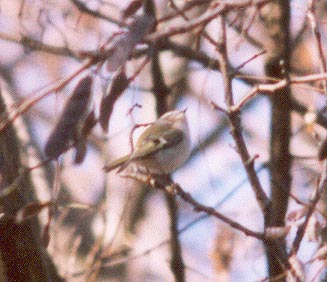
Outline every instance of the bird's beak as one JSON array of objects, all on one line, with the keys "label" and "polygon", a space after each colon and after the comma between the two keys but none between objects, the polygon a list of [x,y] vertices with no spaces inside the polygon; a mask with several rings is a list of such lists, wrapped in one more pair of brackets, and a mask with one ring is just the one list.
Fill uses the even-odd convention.
[{"label": "bird's beak", "polygon": [[184,113],[186,113],[187,109],[186,107],[184,110],[181,111]]}]

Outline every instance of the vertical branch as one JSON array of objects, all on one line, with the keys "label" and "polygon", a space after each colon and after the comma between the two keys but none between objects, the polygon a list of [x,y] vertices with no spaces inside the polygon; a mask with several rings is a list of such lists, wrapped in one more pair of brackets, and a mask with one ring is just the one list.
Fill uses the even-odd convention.
[{"label": "vertical branch", "polygon": [[[179,239],[178,222],[178,208],[175,195],[171,195],[166,192],[166,202],[170,220],[170,235],[171,239],[170,242],[171,256],[170,267],[173,274],[175,282],[185,282],[185,269],[182,254],[181,244]],[[155,95],[156,99],[156,109],[159,116],[166,112],[168,109],[168,103],[167,99],[169,92],[169,88],[166,86],[160,63],[159,53],[155,46],[153,46],[154,50],[153,51],[151,65],[151,70],[153,85],[153,91]],[[152,0],[147,0],[145,3],[145,12],[150,14],[155,17],[155,8],[154,4]]]},{"label": "vertical branch", "polygon": [[[265,227],[278,226],[285,226],[285,216],[287,211],[291,182],[291,176],[290,172],[291,166],[291,158],[289,148],[291,133],[291,110],[290,87],[286,86],[285,88],[276,91],[271,96],[271,121],[270,162],[271,188],[271,199],[272,209],[265,219]],[[267,76],[280,79],[288,75],[289,70],[290,46],[289,30],[290,14],[290,5],[289,1],[279,0],[262,7],[262,19],[269,36],[269,40],[266,47],[267,51],[267,57],[265,63],[265,71]],[[266,247],[269,271],[269,277],[281,277],[275,281],[285,281],[284,270],[282,266],[274,255],[275,251],[273,245],[267,244]],[[281,248],[286,250],[285,240],[280,239],[279,243]]]},{"label": "vertical branch", "polygon": [[[236,147],[241,159],[257,201],[262,211],[266,227],[271,225],[267,224],[275,217],[272,214],[272,203],[264,191],[259,180],[254,168],[254,163],[256,156],[252,157],[250,155],[243,137],[241,123],[240,113],[238,108],[234,104],[232,88],[232,78],[228,71],[228,58],[226,44],[226,26],[223,17],[221,17],[220,27],[221,29],[221,37],[217,47],[220,67],[224,82],[225,98],[225,102],[227,106],[227,113],[231,126],[231,133],[236,144]],[[273,264],[274,269],[269,273],[270,277],[284,277],[284,270],[289,267],[286,257],[286,251],[284,247],[280,247],[279,242],[266,240],[264,243],[269,251],[270,259],[273,260]],[[288,192],[286,192],[286,200],[283,198],[280,218],[282,218],[282,223],[286,212],[288,197]],[[286,128],[289,135],[290,133],[289,117],[290,111],[290,104],[287,100],[286,105],[288,108],[286,121],[287,123]],[[284,151],[288,151],[288,145],[289,139],[285,139],[288,140],[286,148],[281,148],[283,149],[281,153],[283,157],[280,161],[279,164],[283,163],[287,168],[291,161],[288,161],[284,164]],[[280,103],[284,105],[285,94],[282,100],[277,99],[275,103],[274,109],[280,109]],[[280,188],[274,196],[278,198],[282,192]],[[284,140],[285,136],[283,135],[277,135]],[[279,134],[283,133],[279,128]],[[285,118],[284,111],[282,117]],[[290,180],[285,183],[290,184]],[[282,122],[279,119],[279,123],[284,123]],[[286,99],[289,99],[287,95]],[[273,271],[277,269],[277,272]]]},{"label": "vertical branch", "polygon": [[169,214],[170,222],[170,231],[171,243],[170,241],[171,256],[170,267],[174,275],[175,282],[185,282],[185,267],[182,255],[182,251],[181,244],[179,239],[178,220],[178,208],[176,198],[176,196],[169,193],[165,193],[167,206]]},{"label": "vertical branch", "polygon": [[218,55],[220,66],[220,70],[224,79],[224,84],[225,102],[229,110],[234,104],[234,102],[232,90],[232,78],[228,71],[229,62],[227,52],[226,24],[224,16],[220,16],[219,21],[219,28],[220,32],[217,47]]},{"label": "vertical branch", "polygon": [[[225,95],[225,102],[228,108],[226,112],[231,126],[231,134],[236,144],[236,148],[241,159],[253,191],[256,197],[257,202],[262,212],[264,219],[268,217],[271,212],[271,204],[269,199],[264,191],[254,167],[254,163],[256,156],[251,157],[248,150],[243,136],[239,109],[235,107],[234,102],[232,88],[232,77],[228,71],[228,66],[229,64],[226,45],[226,27],[224,19],[222,17],[220,24],[222,35],[217,47],[219,61],[221,72],[223,76]],[[271,245],[274,252],[272,255],[276,261],[281,262],[277,265],[287,268],[289,267],[286,257],[286,252],[280,249],[273,241]],[[267,240],[263,242],[267,245]]]},{"label": "vertical branch", "polygon": [[[57,282],[62,281],[58,275],[49,257],[41,244],[39,224],[36,217],[18,224],[15,219],[16,212],[27,204],[34,200],[34,188],[31,180],[29,174],[24,175],[24,177],[20,177],[20,173],[22,166],[20,152],[21,144],[11,123],[9,124],[0,134],[0,190],[4,189],[19,179],[19,183],[12,192],[8,195],[1,197],[0,201],[1,209],[4,214],[1,218],[0,223],[0,269],[0,273],[4,273],[8,281],[24,282],[27,281],[35,282],[40,281],[53,281]],[[4,120],[7,121],[8,116],[5,104],[0,92],[0,112]]]},{"label": "vertical branch", "polygon": [[221,72],[223,76],[225,96],[225,102],[227,106],[228,110],[226,112],[228,116],[231,127],[231,133],[236,144],[236,147],[241,159],[249,180],[252,188],[254,192],[258,203],[264,215],[269,213],[270,206],[269,200],[264,191],[259,180],[254,167],[254,162],[255,158],[251,157],[248,151],[244,138],[243,138],[240,114],[239,110],[235,108],[234,103],[232,88],[232,77],[229,72],[228,68],[229,64],[226,45],[226,26],[225,21],[223,17],[221,17],[220,24],[221,35],[220,40],[217,47],[219,63]]}]

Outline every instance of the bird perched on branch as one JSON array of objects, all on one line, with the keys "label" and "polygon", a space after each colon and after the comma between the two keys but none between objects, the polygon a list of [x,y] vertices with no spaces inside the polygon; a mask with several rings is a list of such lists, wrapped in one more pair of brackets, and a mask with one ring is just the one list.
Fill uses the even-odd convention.
[{"label": "bird perched on branch", "polygon": [[180,111],[174,110],[164,114],[156,121],[151,124],[140,136],[133,151],[129,154],[114,161],[104,167],[104,171],[108,172],[119,167],[118,172],[120,172],[126,168],[133,164],[141,171],[145,171],[152,174],[170,174],[180,167],[186,161],[190,154],[190,136],[188,124],[185,113],[186,110]]}]

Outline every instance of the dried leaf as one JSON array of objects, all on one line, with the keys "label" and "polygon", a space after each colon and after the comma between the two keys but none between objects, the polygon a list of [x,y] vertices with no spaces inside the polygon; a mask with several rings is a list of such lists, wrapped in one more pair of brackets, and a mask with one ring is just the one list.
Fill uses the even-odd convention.
[{"label": "dried leaf", "polygon": [[143,14],[142,16],[138,16],[131,24],[127,33],[121,34],[117,36],[112,42],[107,51],[108,55],[108,58],[106,62],[106,67],[107,71],[111,72],[115,71],[120,67],[124,65],[130,57],[136,45],[142,42],[143,38],[153,29],[155,21],[154,17],[147,14]]},{"label": "dried leaf", "polygon": [[318,157],[319,161],[321,161],[327,158],[327,136],[320,144],[318,150]]},{"label": "dried leaf", "polygon": [[80,81],[75,88],[72,95],[66,104],[64,108],[63,112],[58,121],[55,127],[49,137],[45,147],[45,152],[48,157],[53,158],[58,158],[62,153],[66,151],[69,147],[75,140],[77,138],[80,122],[82,122],[88,109],[89,104],[90,100],[93,79],[91,76],[87,76]]},{"label": "dried leaf", "polygon": [[48,247],[50,240],[50,225],[51,221],[49,220],[45,226],[43,231],[41,241],[42,241],[42,245],[46,248]]},{"label": "dried leaf", "polygon": [[85,142],[78,142],[78,144],[74,147],[76,148],[75,151],[74,163],[77,164],[79,164],[83,162],[85,158],[87,151],[87,147]]},{"label": "dried leaf", "polygon": [[16,215],[16,222],[19,224],[26,220],[30,218],[38,215],[43,209],[48,207],[51,203],[52,202],[43,202],[45,203],[39,202],[33,202],[28,204],[19,210]]},{"label": "dried leaf", "polygon": [[87,139],[96,123],[97,123],[97,120],[95,116],[94,110],[92,110],[87,116],[82,127],[81,132],[79,132],[77,144],[75,146],[75,153],[74,162],[75,164],[79,164],[83,162],[85,158],[87,151],[87,144],[86,146]]},{"label": "dried leaf", "polygon": [[143,0],[132,0],[127,7],[123,10],[122,14],[122,18],[123,20],[135,14],[139,9],[142,5],[143,4]]},{"label": "dried leaf", "polygon": [[97,120],[95,116],[94,110],[92,110],[87,116],[84,122],[83,127],[81,131],[81,138],[86,139],[89,135],[91,132],[91,131],[96,124],[97,122]]},{"label": "dried leaf", "polygon": [[119,35],[115,38],[107,51],[109,54],[108,53],[108,58],[106,62],[106,67],[107,71],[112,72],[116,71],[119,68],[125,64],[130,57],[131,54],[136,44],[130,40],[130,37],[128,33],[124,33],[126,34],[121,34]]},{"label": "dried leaf", "polygon": [[136,18],[130,26],[129,31],[129,37],[131,41],[135,43],[135,45],[142,42],[143,38],[153,29],[155,21],[155,19],[152,15],[144,14]]},{"label": "dried leaf", "polygon": [[100,107],[100,111],[99,122],[103,130],[106,132],[108,131],[108,125],[109,119],[113,110],[114,105],[116,101],[128,86],[129,82],[124,70],[123,70],[117,74],[113,79],[109,90],[107,95],[102,99]]}]

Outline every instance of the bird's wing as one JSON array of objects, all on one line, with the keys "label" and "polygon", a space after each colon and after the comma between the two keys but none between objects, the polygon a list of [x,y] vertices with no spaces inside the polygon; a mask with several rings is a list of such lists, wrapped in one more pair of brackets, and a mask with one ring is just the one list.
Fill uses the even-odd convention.
[{"label": "bird's wing", "polygon": [[166,149],[172,146],[176,145],[182,141],[184,137],[184,134],[182,130],[176,129],[169,129],[163,134],[161,133],[160,135],[156,134],[152,134],[148,136],[135,152],[131,155],[130,161],[131,161],[144,158],[164,149]]},{"label": "bird's wing", "polygon": [[107,172],[108,172],[122,165],[127,161],[128,161],[130,156],[128,155],[125,156],[120,158],[112,162],[108,165],[106,165],[103,169]]},{"label": "bird's wing", "polygon": [[108,172],[120,166],[118,172],[120,172],[126,168],[131,162],[145,158],[161,150],[166,149],[172,146],[176,145],[182,141],[184,137],[183,131],[178,129],[170,129],[164,132],[166,133],[160,135],[158,134],[152,134],[148,135],[142,143],[137,145],[139,146],[135,150],[131,155],[127,155],[123,157],[118,159],[115,161],[104,167],[104,170]]}]

